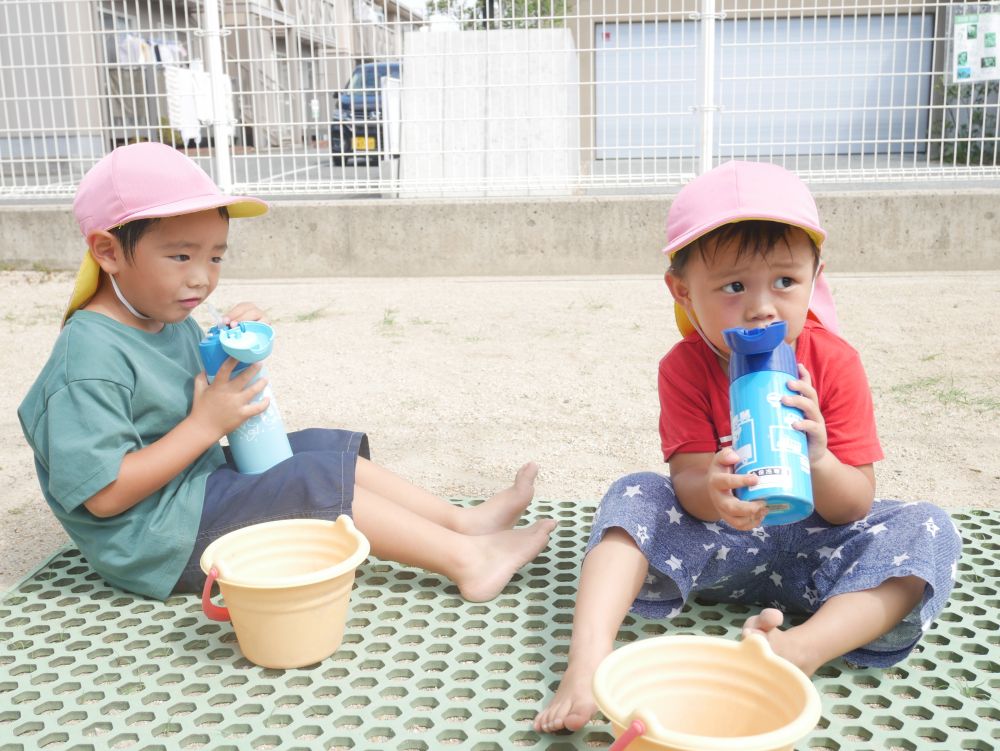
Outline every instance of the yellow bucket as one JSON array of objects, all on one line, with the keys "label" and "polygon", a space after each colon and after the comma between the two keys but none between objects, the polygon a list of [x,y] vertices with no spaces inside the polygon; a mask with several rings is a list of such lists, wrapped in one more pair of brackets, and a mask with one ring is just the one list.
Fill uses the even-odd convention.
[{"label": "yellow bucket", "polygon": [[[349,599],[357,566],[369,555],[370,543],[355,527],[349,516],[342,515],[335,521],[308,519],[288,519],[249,526],[221,536],[207,547],[200,559],[200,567],[208,575],[202,597],[203,610],[210,619],[224,621],[231,619],[242,654],[255,664],[272,668],[289,668],[305,666],[323,660],[338,649],[342,641]],[[217,580],[227,607],[215,606],[210,599],[213,583]]]},{"label": "yellow bucket", "polygon": [[765,638],[754,633],[740,641],[705,636],[671,635],[642,640],[618,649],[602,661],[592,681],[597,705],[610,722],[616,741],[611,750],[648,751],[792,751],[794,744],[813,730],[821,715],[820,696],[809,679],[793,664],[773,653]]}]

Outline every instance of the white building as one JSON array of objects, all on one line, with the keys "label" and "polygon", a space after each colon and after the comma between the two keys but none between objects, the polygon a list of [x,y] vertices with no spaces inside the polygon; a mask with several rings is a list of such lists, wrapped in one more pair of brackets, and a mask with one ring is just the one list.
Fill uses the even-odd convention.
[{"label": "white building", "polygon": [[[0,153],[6,172],[68,169],[66,179],[78,179],[80,170],[116,145],[139,139],[193,146],[209,137],[209,128],[179,130],[170,126],[167,69],[194,71],[206,69],[204,23],[207,0],[164,0],[152,3],[141,0],[35,0],[6,6],[3,17],[11,33],[0,35]],[[402,31],[420,26],[424,18],[396,0],[217,0],[223,31],[223,54],[233,93],[234,148],[291,149],[324,136],[334,92],[343,87],[355,65],[369,60],[400,56]]]}]

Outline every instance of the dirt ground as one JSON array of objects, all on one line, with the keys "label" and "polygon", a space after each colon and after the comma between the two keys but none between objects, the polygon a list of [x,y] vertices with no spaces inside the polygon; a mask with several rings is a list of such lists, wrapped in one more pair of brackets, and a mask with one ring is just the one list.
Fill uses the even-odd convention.
[{"label": "dirt ground", "polygon": [[[230,280],[222,283],[212,299],[218,309],[248,299],[267,309],[279,337],[269,367],[273,389],[289,430],[315,426],[340,426],[368,431],[375,461],[445,497],[479,497],[509,483],[518,465],[531,458],[540,464],[537,498],[596,502],[614,478],[637,469],[665,469],[658,448],[657,361],[678,338],[662,278],[649,277]],[[932,500],[947,508],[1000,508],[1000,271],[946,274],[830,275],[844,334],[860,352],[869,372],[886,459],[877,466],[880,496]],[[68,540],[43,501],[16,415],[17,406],[48,356],[72,282],[68,273],[0,272],[0,360],[7,385],[0,395],[0,591],[8,588]],[[209,326],[209,313],[198,309],[196,319]]]}]

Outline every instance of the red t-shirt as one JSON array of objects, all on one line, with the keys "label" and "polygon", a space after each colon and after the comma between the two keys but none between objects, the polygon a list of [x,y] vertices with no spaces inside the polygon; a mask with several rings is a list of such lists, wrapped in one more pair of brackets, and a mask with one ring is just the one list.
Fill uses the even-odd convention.
[{"label": "red t-shirt", "polygon": [[[661,407],[660,426],[661,443],[665,461],[676,453],[714,453],[732,443],[727,376],[720,366],[715,355],[695,332],[674,346],[660,361],[658,387]],[[826,424],[829,449],[841,462],[853,466],[868,464],[883,459],[883,453],[877,436],[870,388],[858,353],[845,341],[813,321],[808,320],[796,343],[796,360],[806,366],[819,397],[820,408]]]}]

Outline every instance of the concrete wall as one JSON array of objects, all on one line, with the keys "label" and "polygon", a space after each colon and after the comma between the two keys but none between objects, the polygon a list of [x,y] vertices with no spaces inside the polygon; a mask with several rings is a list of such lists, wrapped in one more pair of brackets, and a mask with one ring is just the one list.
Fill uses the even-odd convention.
[{"label": "concrete wall", "polygon": [[[665,264],[660,252],[670,196],[634,196],[445,202],[424,200],[278,201],[264,218],[233,221],[225,274],[239,277],[626,274],[663,272]],[[830,270],[835,272],[1000,270],[1000,189],[816,193],[820,216],[830,238],[825,248]],[[0,207],[0,266],[20,268],[76,269],[84,246],[68,206]]]}]

